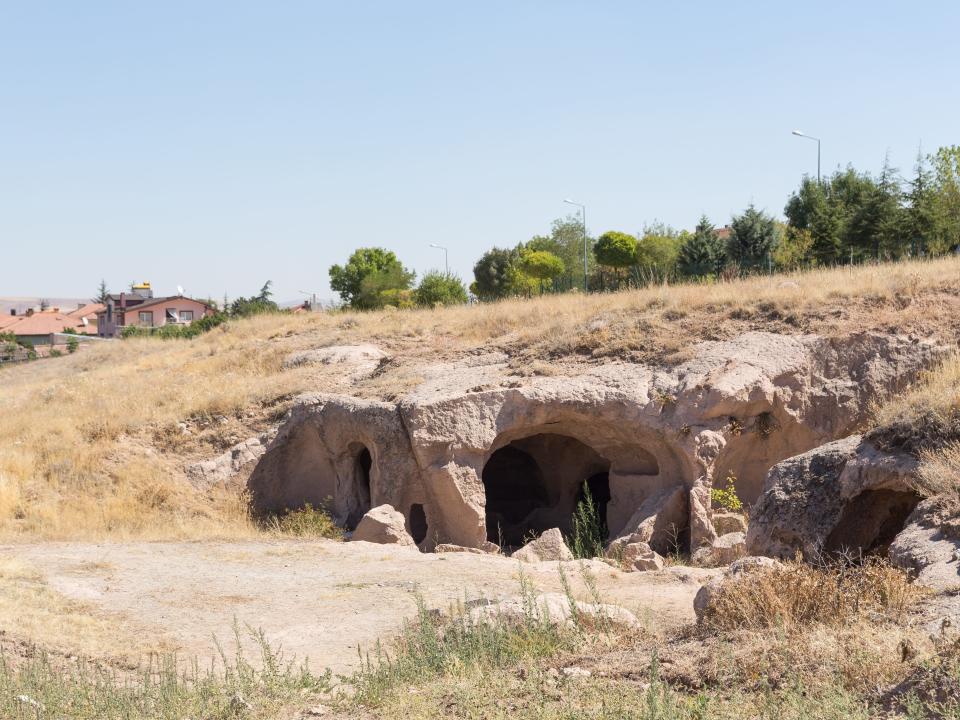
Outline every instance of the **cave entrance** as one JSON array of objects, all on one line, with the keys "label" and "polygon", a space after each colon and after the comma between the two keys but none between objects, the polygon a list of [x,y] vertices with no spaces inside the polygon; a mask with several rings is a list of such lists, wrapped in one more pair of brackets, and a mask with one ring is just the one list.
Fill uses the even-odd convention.
[{"label": "cave entrance", "polygon": [[426,515],[423,504],[416,503],[411,505],[409,513],[409,529],[411,536],[417,545],[421,543],[427,538],[428,532],[428,524]]},{"label": "cave entrance", "polygon": [[371,508],[371,471],[373,463],[371,454],[368,448],[361,443],[352,443],[348,449],[353,458],[350,485],[347,489],[350,508],[346,524],[348,530],[354,529],[361,519]]},{"label": "cave entrance", "polygon": [[602,505],[601,520],[606,524],[606,508],[610,498],[608,471],[611,463],[578,439],[558,434],[542,433],[515,440],[493,452],[483,469],[482,476],[486,497],[486,524],[488,540],[506,547],[516,547],[548,529],[557,527],[566,533],[570,531],[574,510],[583,493],[583,483],[587,483],[595,503],[598,507]]},{"label": "cave entrance", "polygon": [[916,493],[882,489],[864,491],[851,500],[844,509],[838,522],[826,541],[824,549],[829,554],[846,554],[854,556],[880,555],[885,556],[891,543],[904,526],[908,518],[922,498]]}]

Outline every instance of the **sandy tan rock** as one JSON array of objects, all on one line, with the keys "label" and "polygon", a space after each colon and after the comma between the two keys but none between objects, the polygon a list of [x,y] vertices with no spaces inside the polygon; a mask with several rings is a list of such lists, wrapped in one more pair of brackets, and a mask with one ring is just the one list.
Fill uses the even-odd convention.
[{"label": "sandy tan rock", "polygon": [[703,546],[693,553],[692,560],[695,564],[710,567],[720,566],[729,564],[745,556],[746,552],[745,537],[744,532],[734,532],[720,536],[711,545]]},{"label": "sandy tan rock", "polygon": [[663,491],[645,501],[635,512],[627,523],[622,536],[630,537],[632,543],[644,542],[662,554],[669,553],[674,543],[680,536],[687,525],[689,516],[687,500],[688,494],[684,487],[678,486]]},{"label": "sandy tan rock", "polygon": [[623,569],[639,571],[652,571],[664,569],[664,559],[646,543],[642,542],[630,543],[623,547],[621,558]]},{"label": "sandy tan rock", "polygon": [[264,442],[258,437],[254,437],[237,444],[222,454],[213,459],[189,465],[186,469],[187,476],[193,485],[199,489],[205,489],[217,484],[225,484],[245,466],[258,460],[267,451]]},{"label": "sandy tan rock", "polygon": [[371,344],[360,344],[356,345],[348,345],[332,346],[293,353],[284,360],[283,364],[284,368],[293,368],[312,364],[327,365],[342,364],[351,367],[350,371],[363,373],[371,371],[377,367],[381,361],[389,357],[380,348]]},{"label": "sandy tan rock", "polygon": [[920,504],[909,518],[905,527],[897,536],[890,546],[888,556],[892,564],[912,572],[918,583],[938,591],[956,590],[960,585],[960,534],[956,517],[943,517],[935,500],[927,500]]},{"label": "sandy tan rock", "polygon": [[735,512],[718,511],[714,510],[712,517],[712,522],[718,536],[720,536],[735,532],[746,533],[748,526],[747,518],[743,514]]},{"label": "sandy tan rock", "polygon": [[406,530],[404,516],[389,505],[382,505],[368,511],[363,517],[351,537],[351,541],[363,541],[381,544],[392,544],[406,546],[415,546],[415,542]]},{"label": "sandy tan rock", "polygon": [[513,553],[512,557],[524,562],[567,561],[575,559],[567,546],[559,529],[554,528],[546,531],[523,547]]},{"label": "sandy tan rock", "polygon": [[489,542],[484,542],[478,547],[468,547],[452,544],[445,543],[436,545],[433,552],[440,553],[459,553],[482,554],[499,554],[501,549],[496,544]]}]

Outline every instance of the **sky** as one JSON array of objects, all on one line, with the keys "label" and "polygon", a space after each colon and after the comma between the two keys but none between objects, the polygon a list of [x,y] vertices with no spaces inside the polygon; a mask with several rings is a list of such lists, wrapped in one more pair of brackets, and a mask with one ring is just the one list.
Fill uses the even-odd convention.
[{"label": "sky", "polygon": [[846,164],[876,172],[889,152],[892,163],[909,175],[918,150],[960,143],[960,52],[956,45],[960,2],[638,2],[594,1],[374,2],[167,0],[163,2],[0,0],[0,296],[90,296],[102,277],[115,292],[135,281],[150,280],[158,293],[173,293],[178,285],[197,297],[252,295],[269,279],[279,300],[296,300],[302,291],[330,298],[327,270],[361,246],[386,246],[418,273],[443,267],[446,245],[451,270],[469,282],[473,264],[487,248],[523,242],[572,210],[565,197],[586,204],[589,232],[636,231],[654,220],[691,229],[702,212],[720,226],[751,203],[778,215],[805,173],[816,174],[816,143],[790,135],[795,127],[822,138],[824,173]]}]

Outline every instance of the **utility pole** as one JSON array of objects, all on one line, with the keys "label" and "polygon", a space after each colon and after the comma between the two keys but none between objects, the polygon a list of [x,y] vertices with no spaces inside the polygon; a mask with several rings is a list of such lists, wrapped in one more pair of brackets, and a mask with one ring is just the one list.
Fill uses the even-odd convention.
[{"label": "utility pole", "polygon": [[573,201],[567,198],[562,202],[576,206],[581,210],[583,248],[583,282],[584,292],[588,292],[588,243],[585,216],[585,205]]}]

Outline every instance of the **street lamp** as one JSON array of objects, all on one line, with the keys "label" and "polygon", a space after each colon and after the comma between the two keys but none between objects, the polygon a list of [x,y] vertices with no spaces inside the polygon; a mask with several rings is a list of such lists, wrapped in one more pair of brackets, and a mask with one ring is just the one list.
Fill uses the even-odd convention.
[{"label": "street lamp", "polygon": [[448,249],[448,248],[431,243],[430,246],[431,248],[440,249],[444,251],[445,257],[445,274],[449,277]]},{"label": "street lamp", "polygon": [[821,154],[820,147],[821,143],[820,139],[806,134],[799,130],[793,130],[792,135],[803,138],[809,139],[817,143],[817,173],[818,185],[821,181],[821,173],[820,164]]},{"label": "street lamp", "polygon": [[588,244],[585,220],[585,205],[575,202],[570,199],[564,199],[564,203],[573,205],[579,207],[581,211],[583,242],[583,266],[584,278],[583,280],[584,292],[588,292]]}]

